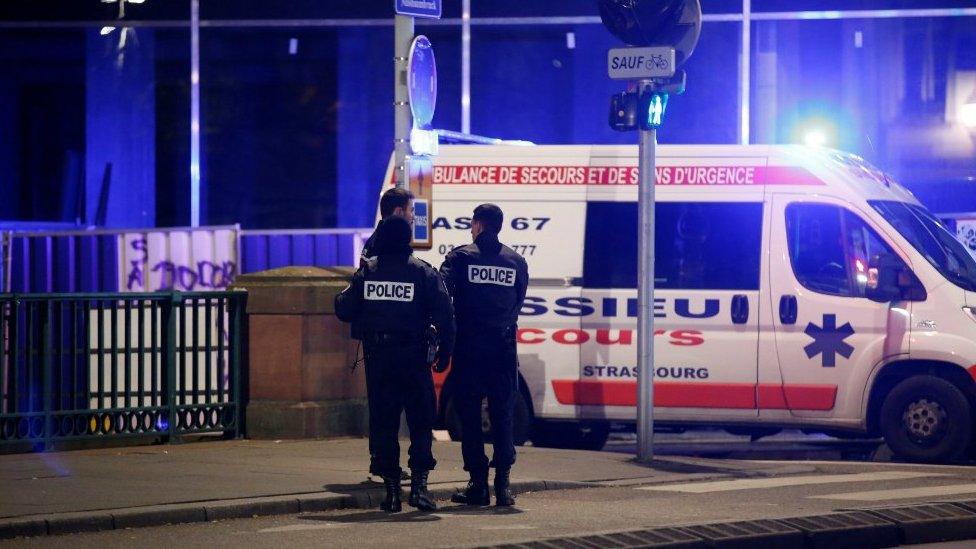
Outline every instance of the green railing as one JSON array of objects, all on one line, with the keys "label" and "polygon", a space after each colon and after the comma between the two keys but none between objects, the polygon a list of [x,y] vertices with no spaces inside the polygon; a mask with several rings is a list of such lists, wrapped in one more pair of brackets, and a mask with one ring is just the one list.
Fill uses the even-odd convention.
[{"label": "green railing", "polygon": [[244,312],[246,292],[206,292],[194,293],[82,294],[0,294],[0,445],[20,444],[35,449],[49,448],[58,441],[128,437],[153,437],[172,442],[187,434],[214,433],[236,436],[242,435],[243,353],[245,347]]}]

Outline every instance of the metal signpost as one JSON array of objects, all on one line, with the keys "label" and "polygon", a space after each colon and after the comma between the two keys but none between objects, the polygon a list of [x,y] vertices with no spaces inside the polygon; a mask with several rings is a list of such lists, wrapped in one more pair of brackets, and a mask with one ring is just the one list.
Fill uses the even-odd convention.
[{"label": "metal signpost", "polygon": [[647,461],[653,459],[653,375],[647,375],[654,370],[654,326],[655,242],[656,126],[660,124],[665,106],[660,95],[654,95],[655,85],[651,78],[672,78],[675,72],[675,49],[670,47],[646,47],[642,48],[615,48],[608,51],[608,73],[611,79],[638,80],[637,102],[638,106],[637,116],[646,117],[639,133],[638,252],[638,395],[637,406],[638,460]]},{"label": "metal signpost", "polygon": [[394,98],[395,130],[395,161],[394,180],[397,187],[405,188],[407,183],[404,171],[404,162],[408,153],[409,139],[409,132],[412,124],[408,96],[407,72],[409,53],[414,37],[414,20],[412,16],[402,15],[398,13],[395,17]]},{"label": "metal signpost", "polygon": [[441,12],[441,0],[395,0],[395,103],[395,161],[394,180],[397,187],[410,189],[414,195],[414,221],[412,247],[420,249],[430,249],[432,245],[432,156],[438,153],[438,136],[430,128],[436,104],[437,88],[436,63],[431,42],[424,36],[414,36],[414,17],[440,18]]},{"label": "metal signpost", "polygon": [[637,461],[650,462],[653,458],[653,423],[654,294],[655,272],[654,264],[655,214],[654,205],[656,129],[661,125],[669,93],[680,94],[684,91],[685,73],[676,69],[678,64],[688,59],[700,34],[701,12],[698,0],[598,0],[602,21],[609,31],[625,42],[639,47],[613,48],[608,53],[608,74],[611,79],[632,81],[637,85],[637,90],[617,94],[612,98],[609,123],[612,128],[619,131],[640,130],[639,142],[638,239],[638,336]]},{"label": "metal signpost", "polygon": [[[637,412],[638,460],[653,460],[653,422],[654,320],[654,288],[655,278],[654,257],[655,234],[656,129],[642,129],[639,133],[639,179],[638,202],[639,233],[638,240],[639,253],[638,282],[638,388],[639,394]],[[640,92],[650,89],[654,86],[647,81],[641,81]]]},{"label": "metal signpost", "polygon": [[[440,18],[442,10],[441,0],[394,0],[395,13],[394,60],[395,158],[395,168],[394,179],[398,187],[405,188],[408,184],[404,166],[410,143],[410,134],[413,126],[409,90],[410,79],[409,74],[411,52],[415,44],[414,17],[431,18]],[[431,50],[431,61],[433,55]],[[436,80],[436,70],[434,76]]]}]

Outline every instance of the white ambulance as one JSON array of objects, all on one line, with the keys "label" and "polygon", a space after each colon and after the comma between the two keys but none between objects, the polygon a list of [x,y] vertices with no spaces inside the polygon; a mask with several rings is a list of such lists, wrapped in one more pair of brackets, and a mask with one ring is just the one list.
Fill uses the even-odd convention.
[{"label": "white ambulance", "polygon": [[[952,461],[971,455],[976,401],[976,263],[961,244],[905,189],[858,157],[833,150],[790,146],[659,146],[657,160],[656,210],[654,408],[656,426],[712,425],[761,433],[773,428],[794,427],[840,435],[882,435],[896,455],[909,460]],[[605,442],[610,422],[635,422],[638,374],[636,353],[637,277],[637,148],[628,146],[442,146],[433,168],[434,249],[417,254],[438,268],[449,249],[470,243],[470,214],[477,203],[494,202],[507,216],[500,239],[527,258],[532,281],[520,319],[518,336],[522,394],[518,412],[520,439],[532,438],[536,443],[599,447]],[[441,400],[452,425],[449,382]]]}]

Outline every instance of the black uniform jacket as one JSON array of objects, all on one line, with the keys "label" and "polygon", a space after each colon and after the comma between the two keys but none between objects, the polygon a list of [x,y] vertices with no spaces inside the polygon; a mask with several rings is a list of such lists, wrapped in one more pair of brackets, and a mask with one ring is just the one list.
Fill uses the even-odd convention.
[{"label": "black uniform jacket", "polygon": [[360,259],[362,265],[362,262],[371,257],[375,256],[376,240],[376,231],[374,228],[374,231],[366,241],[363,246]]},{"label": "black uniform jacket", "polygon": [[498,241],[497,235],[482,231],[472,244],[454,249],[446,257],[440,270],[448,290],[454,299],[458,330],[470,334],[483,330],[498,332],[515,326],[526,294],[529,279],[527,263],[523,257]]},{"label": "black uniform jacket", "polygon": [[436,328],[440,342],[439,354],[448,355],[453,351],[455,328],[452,303],[443,282],[437,272],[428,264],[412,256],[408,247],[395,253],[383,253],[364,261],[353,277],[349,286],[336,296],[335,303],[336,316],[342,321],[355,322],[363,334],[380,333],[401,334],[408,337],[415,335],[422,336],[432,323]]}]

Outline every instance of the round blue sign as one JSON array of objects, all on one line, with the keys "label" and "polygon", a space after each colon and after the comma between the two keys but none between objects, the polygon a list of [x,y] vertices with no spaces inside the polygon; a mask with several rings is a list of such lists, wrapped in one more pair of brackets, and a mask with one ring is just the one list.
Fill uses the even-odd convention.
[{"label": "round blue sign", "polygon": [[408,95],[411,111],[414,121],[414,126],[423,129],[429,129],[434,114],[437,92],[437,85],[436,64],[432,46],[428,38],[419,34],[413,41],[409,52],[407,73]]}]

